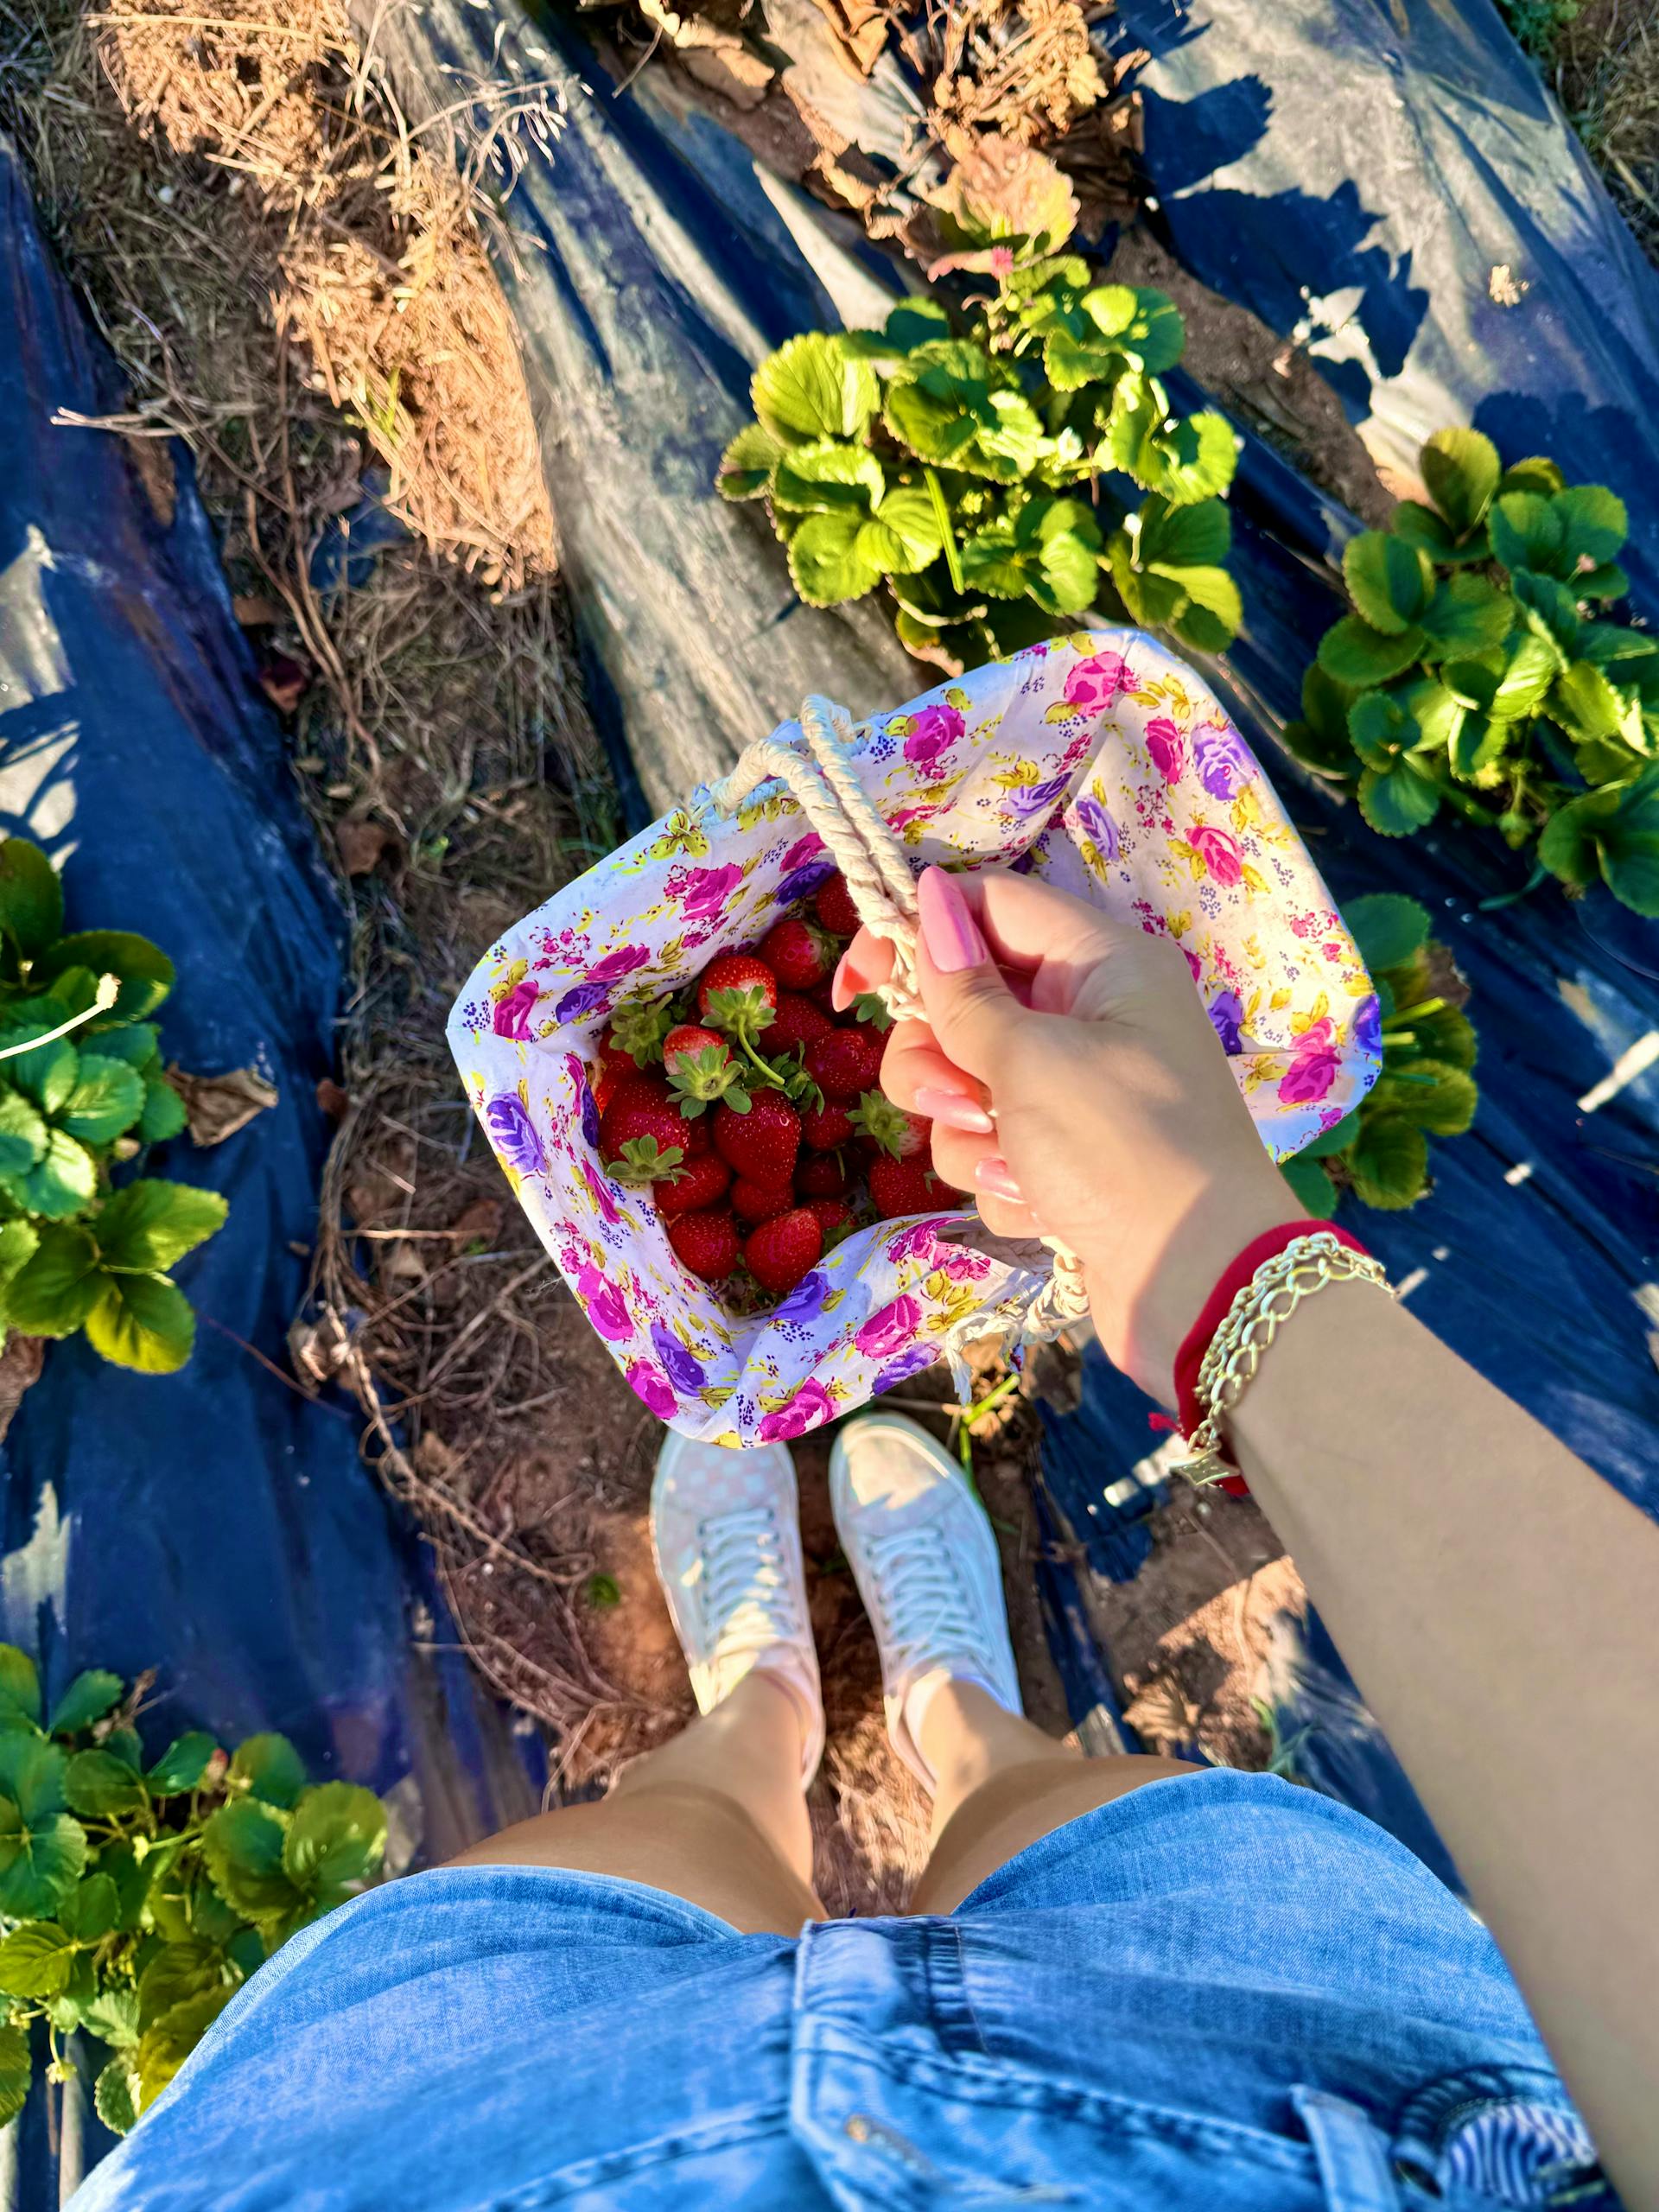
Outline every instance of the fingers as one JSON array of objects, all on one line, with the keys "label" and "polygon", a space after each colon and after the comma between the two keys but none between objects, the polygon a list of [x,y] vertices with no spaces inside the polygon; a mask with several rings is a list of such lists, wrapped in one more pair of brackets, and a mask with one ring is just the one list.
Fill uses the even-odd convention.
[{"label": "fingers", "polygon": [[831,1001],[836,1012],[844,1012],[860,994],[874,988],[889,980],[893,964],[893,948],[890,942],[877,936],[867,928],[861,928],[842,955],[832,982]]},{"label": "fingers", "polygon": [[921,995],[935,1043],[947,1061],[988,1083],[999,1065],[1006,1067],[1014,1031],[1027,1018],[1000,969],[957,880],[938,868],[929,868],[919,879],[918,892],[920,921],[916,958]]},{"label": "fingers", "polygon": [[932,1155],[937,1172],[950,1185],[971,1197],[986,1224],[995,1234],[1014,1239],[1029,1238],[1045,1233],[1025,1203],[1020,1187],[1000,1154],[996,1135],[956,1131],[935,1120],[932,1135]]}]

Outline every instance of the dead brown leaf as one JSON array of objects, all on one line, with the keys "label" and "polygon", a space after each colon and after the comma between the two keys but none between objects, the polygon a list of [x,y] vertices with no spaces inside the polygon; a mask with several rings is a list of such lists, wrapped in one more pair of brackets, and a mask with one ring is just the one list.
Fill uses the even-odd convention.
[{"label": "dead brown leaf", "polygon": [[166,1076],[186,1103],[191,1141],[202,1147],[215,1146],[239,1132],[260,1113],[277,1104],[279,1094],[275,1087],[251,1066],[209,1076],[192,1075],[174,1064],[168,1066]]},{"label": "dead brown leaf", "polygon": [[399,843],[395,830],[372,817],[346,817],[335,826],[336,843],[342,868],[348,877],[356,878],[372,874],[385,855],[396,852]]},{"label": "dead brown leaf", "polygon": [[337,1124],[343,1121],[351,1106],[350,1094],[330,1076],[320,1078],[315,1087],[316,1103],[324,1115]]},{"label": "dead brown leaf", "polygon": [[3,1439],[25,1390],[37,1379],[42,1368],[46,1339],[13,1333],[7,1338],[3,1351],[0,1353],[0,1440]]},{"label": "dead brown leaf", "polygon": [[502,1201],[493,1197],[480,1197],[468,1205],[450,1225],[450,1234],[459,1242],[479,1240],[493,1243],[500,1231],[504,1210]]}]

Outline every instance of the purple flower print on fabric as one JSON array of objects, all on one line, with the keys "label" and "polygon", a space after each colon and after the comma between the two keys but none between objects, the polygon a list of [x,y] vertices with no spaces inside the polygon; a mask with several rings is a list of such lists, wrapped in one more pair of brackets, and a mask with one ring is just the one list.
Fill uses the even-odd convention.
[{"label": "purple flower print on fabric", "polygon": [[545,1171],[546,1157],[542,1140],[523,1101],[515,1093],[505,1093],[487,1102],[484,1110],[484,1119],[498,1154],[507,1165],[521,1174],[540,1173]]},{"label": "purple flower print on fabric", "polygon": [[1075,814],[1078,828],[1096,846],[1103,861],[1109,864],[1117,860],[1121,848],[1121,836],[1117,826],[1107,807],[1096,798],[1084,796],[1076,803]]},{"label": "purple flower print on fabric", "polygon": [[1224,988],[1211,1001],[1207,1010],[1210,1020],[1227,1056],[1237,1056],[1243,1050],[1242,1027],[1244,1010],[1238,994],[1230,988]]},{"label": "purple flower print on fabric", "polygon": [[690,1394],[700,1389],[705,1382],[705,1370],[666,1324],[659,1319],[652,1323],[650,1332],[651,1341],[664,1370],[677,1390]]},{"label": "purple flower print on fabric", "polygon": [[1210,721],[1200,724],[1192,733],[1193,758],[1199,781],[1210,797],[1224,802],[1232,799],[1242,786],[1254,779],[1259,771],[1238,733],[1229,723]]},{"label": "purple flower print on fabric", "polygon": [[796,1439],[835,1416],[836,1407],[826,1388],[814,1378],[804,1382],[786,1405],[762,1419],[759,1439],[762,1443]]}]

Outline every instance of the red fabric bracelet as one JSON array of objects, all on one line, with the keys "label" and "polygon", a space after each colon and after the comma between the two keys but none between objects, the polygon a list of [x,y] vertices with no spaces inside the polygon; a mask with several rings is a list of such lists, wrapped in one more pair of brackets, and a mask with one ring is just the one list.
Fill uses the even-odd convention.
[{"label": "red fabric bracelet", "polygon": [[[1368,1249],[1357,1237],[1332,1223],[1305,1219],[1281,1224],[1256,1237],[1240,1252],[1222,1274],[1177,1353],[1173,1373],[1178,1414],[1182,1433],[1190,1437],[1203,1421],[1207,1409],[1197,1399],[1197,1381],[1205,1355],[1238,1293],[1249,1284],[1258,1268],[1300,1237],[1319,1231],[1327,1232],[1352,1251],[1369,1257]],[[1217,1485],[1232,1496],[1248,1496],[1248,1484],[1241,1475],[1230,1475]]]}]

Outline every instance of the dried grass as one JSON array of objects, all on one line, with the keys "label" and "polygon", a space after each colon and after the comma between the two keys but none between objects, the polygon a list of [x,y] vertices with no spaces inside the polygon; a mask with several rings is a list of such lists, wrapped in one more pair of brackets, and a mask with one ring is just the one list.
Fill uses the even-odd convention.
[{"label": "dried grass", "polygon": [[1558,37],[1553,77],[1557,92],[1648,257],[1659,264],[1659,24],[1649,0],[1592,0]]}]

